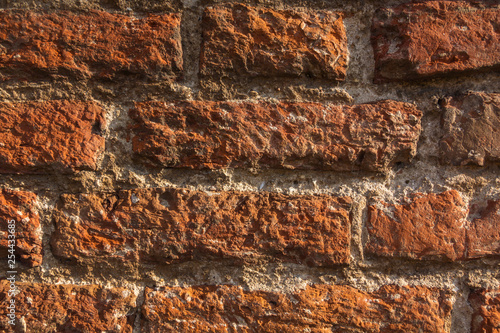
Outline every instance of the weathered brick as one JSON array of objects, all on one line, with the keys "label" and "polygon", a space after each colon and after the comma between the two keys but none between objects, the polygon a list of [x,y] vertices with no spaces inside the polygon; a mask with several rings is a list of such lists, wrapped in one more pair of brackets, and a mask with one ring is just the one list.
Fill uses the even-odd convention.
[{"label": "weathered brick", "polygon": [[313,169],[345,171],[359,170],[382,171],[397,162],[408,163],[414,155],[421,128],[421,112],[412,104],[387,100],[373,103],[347,106],[313,103],[289,103],[209,102],[199,101],[168,104],[161,102],[138,102],[129,115],[134,119],[132,144],[135,155],[145,163],[153,166],[201,169],[206,168],[268,168]]},{"label": "weathered brick", "polygon": [[115,194],[97,194],[63,195],[54,215],[56,229],[51,240],[54,255],[61,258],[76,260],[104,260],[114,259],[132,262],[182,262],[193,260],[226,258],[237,263],[258,259],[302,263],[321,266],[350,262],[350,199],[325,196],[287,195],[263,192],[207,192],[170,188],[122,190]]},{"label": "weathered brick", "polygon": [[376,67],[375,82],[405,80],[449,75],[472,70],[500,70],[500,6],[496,5],[487,6],[485,2],[447,1],[426,1],[418,3],[409,3],[390,8],[379,9],[374,16],[372,27],[372,43],[374,50]]},{"label": "weathered brick", "polygon": [[2,47],[0,54],[0,69],[4,74],[4,79],[15,78],[31,80],[36,77],[65,76],[76,78],[96,78],[111,79],[118,73],[134,74],[151,79],[175,79],[182,73],[182,49],[180,39],[180,14],[149,15],[140,19],[130,16],[115,14],[99,11],[91,11],[84,13],[74,13],[63,11],[48,13],[36,13],[32,11],[0,11],[0,43]]},{"label": "weathered brick", "polygon": [[40,265],[42,261],[42,233],[38,214],[35,207],[36,195],[30,192],[16,191],[2,189],[0,192],[0,256],[3,260],[7,261],[9,253],[9,244],[8,221],[15,220],[15,243],[14,252],[16,259],[31,267]]},{"label": "weathered brick", "polygon": [[349,56],[346,36],[341,13],[325,11],[312,11],[274,10],[266,8],[256,8],[241,4],[226,4],[209,7],[205,10],[202,23],[203,37],[200,61],[200,70],[202,75],[229,76],[234,74],[255,77],[295,77],[304,76],[337,80],[344,80]]},{"label": "weathered brick", "polygon": [[448,332],[448,327],[452,303],[450,291],[419,286],[413,287],[384,286],[373,292],[365,292],[348,286],[332,285],[313,285],[292,294],[261,291],[244,291],[241,287],[225,285],[219,286],[168,287],[156,289],[145,288],[145,301],[142,307],[143,320],[141,332],[313,332]]},{"label": "weathered brick", "polygon": [[466,228],[468,208],[457,191],[452,190],[437,194],[418,195],[407,203],[399,205],[395,204],[389,205],[382,202],[369,207],[368,214],[367,228],[369,236],[369,240],[365,249],[370,253],[385,256],[404,257],[418,259],[442,259],[451,260],[464,259],[466,254]]},{"label": "weathered brick", "polygon": [[10,285],[9,281],[4,280],[0,282],[0,331],[5,332],[18,332],[22,331],[19,319],[23,317],[28,332],[52,333],[53,332],[132,332],[135,314],[136,298],[134,293],[124,288],[116,288],[108,289],[94,285],[79,286],[75,285],[56,285],[16,282],[16,288],[20,291],[15,297],[16,319],[16,326],[9,325],[7,315],[7,303],[10,299],[9,293]]},{"label": "weathered brick", "polygon": [[47,101],[43,102],[0,103],[0,173],[24,173],[69,172],[82,169],[95,169],[98,156],[104,149],[104,138],[98,134],[104,124],[104,112],[98,104],[91,102],[69,101]]},{"label": "weathered brick", "polygon": [[469,298],[469,303],[472,307],[473,311],[471,327],[471,333],[500,333],[500,290],[490,290],[480,289],[470,293]]},{"label": "weathered brick", "polygon": [[445,164],[463,165],[472,164],[481,166],[489,162],[500,162],[500,112],[500,94],[490,94],[478,92],[469,92],[469,93],[454,97],[450,97],[442,101],[442,106],[444,110],[442,119],[443,137],[440,143],[441,158],[441,162]]},{"label": "weathered brick", "polygon": [[473,207],[471,213],[480,215],[480,216],[472,221],[467,231],[467,240],[468,258],[477,258],[487,256],[496,256],[500,255],[500,200],[490,200],[484,208]]}]

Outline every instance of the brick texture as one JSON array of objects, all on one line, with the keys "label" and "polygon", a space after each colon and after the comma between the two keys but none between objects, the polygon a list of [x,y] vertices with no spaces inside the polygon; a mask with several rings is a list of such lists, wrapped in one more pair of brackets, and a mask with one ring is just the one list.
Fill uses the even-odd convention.
[{"label": "brick texture", "polygon": [[469,302],[473,310],[471,327],[472,325],[471,333],[496,333],[500,332],[500,290],[490,290],[480,289],[470,293]]},{"label": "brick texture", "polygon": [[32,11],[14,11],[6,10],[0,12],[0,43],[2,47],[0,54],[0,69],[4,74],[4,79],[18,78],[31,80],[36,77],[63,76],[81,79],[90,78],[111,79],[118,73],[134,74],[151,79],[174,79],[180,76],[182,69],[182,51],[180,39],[180,14],[149,15],[141,20],[134,17],[98,11],[90,11],[86,13],[73,13],[62,11],[50,13],[36,13]]},{"label": "brick texture", "polygon": [[500,162],[500,122],[500,94],[490,94],[478,92],[472,92],[454,97],[450,97],[442,101],[443,114],[442,121],[442,126],[444,134],[440,143],[441,157],[441,162],[445,164],[464,165],[472,164],[482,166],[489,162]]},{"label": "brick texture", "polygon": [[44,102],[0,103],[0,173],[33,173],[62,172],[66,173],[82,169],[95,169],[98,157],[104,149],[104,138],[99,134],[105,124],[103,109],[97,104],[93,102],[67,101],[46,101]]},{"label": "brick texture", "polygon": [[40,265],[42,261],[42,232],[39,217],[35,205],[37,198],[35,194],[30,192],[16,191],[2,189],[0,192],[0,257],[7,262],[9,252],[8,221],[15,220],[15,245],[14,250],[16,257],[16,265],[18,260],[31,267]]},{"label": "brick texture", "polygon": [[257,8],[241,4],[228,4],[209,7],[205,10],[202,23],[203,39],[200,61],[200,71],[202,75],[224,76],[237,75],[270,77],[296,77],[303,76],[336,80],[345,79],[348,60],[347,38],[342,19],[342,14],[334,12],[308,10],[304,12],[289,10],[278,11],[261,7]]},{"label": "brick texture", "polygon": [[412,104],[387,100],[374,103],[346,106],[312,103],[267,103],[205,102],[199,101],[168,104],[161,102],[151,102],[137,103],[130,115],[134,121],[132,144],[136,156],[150,166],[200,169],[234,168],[275,168],[349,171],[358,170],[381,171],[398,162],[408,163],[416,151],[416,145],[420,134],[422,113]]},{"label": "brick texture", "polygon": [[[192,333],[425,333],[500,333],[500,31],[500,0],[399,0],[335,1],[271,0],[267,1],[213,0],[0,0],[0,333]],[[16,220],[16,266],[9,267],[9,222]],[[11,287],[17,287],[15,328],[8,321]]]},{"label": "brick texture", "polygon": [[56,285],[16,282],[16,286],[20,293],[15,296],[16,312],[16,326],[9,325],[7,315],[7,304],[10,300],[8,294],[11,284],[4,279],[0,284],[0,331],[5,332],[21,332],[21,323],[18,319],[23,317],[28,332],[50,333],[55,332],[119,332],[132,333],[135,314],[136,296],[130,291],[123,288],[106,289],[95,285],[78,286],[74,285]]},{"label": "brick texture", "polygon": [[374,17],[372,27],[372,43],[375,55],[375,81],[380,82],[402,80],[411,80],[421,78],[448,75],[474,70],[500,70],[500,9],[498,5],[487,6],[486,2],[444,1],[426,1],[419,3],[409,3],[390,8],[384,8],[377,11]]},{"label": "brick texture", "polygon": [[183,262],[195,259],[226,258],[239,262],[257,259],[291,262],[322,266],[349,262],[350,234],[349,199],[324,196],[293,196],[269,193],[235,192],[205,192],[168,188],[158,188],[127,191],[121,191],[117,194],[102,194],[63,195],[55,213],[56,230],[52,238],[52,248],[56,256],[69,259],[112,259],[147,262]]},{"label": "brick texture", "polygon": [[487,202],[487,206],[482,208],[474,207],[471,210],[471,215],[476,214],[480,216],[473,220],[470,227],[467,231],[468,254],[469,258],[477,258],[487,256],[496,256],[500,255],[500,200],[491,200]]},{"label": "brick texture", "polygon": [[210,286],[146,288],[145,301],[142,307],[143,323],[141,332],[299,332],[427,332],[431,333],[446,332],[451,310],[451,297],[448,291],[424,287],[410,287],[384,286],[373,292],[364,292],[348,286],[332,285],[313,285],[292,294],[260,291],[247,291],[235,286]]},{"label": "brick texture", "polygon": [[451,260],[464,259],[466,254],[466,229],[468,208],[457,191],[453,190],[437,194],[418,195],[408,203],[389,205],[382,202],[375,205],[369,205],[367,227],[369,239],[365,249],[370,253],[378,255],[422,259],[442,259]]}]

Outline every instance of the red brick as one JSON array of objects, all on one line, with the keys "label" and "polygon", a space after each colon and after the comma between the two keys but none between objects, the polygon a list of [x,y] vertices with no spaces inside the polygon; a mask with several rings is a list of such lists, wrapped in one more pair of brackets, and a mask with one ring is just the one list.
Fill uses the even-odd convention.
[{"label": "red brick", "polygon": [[379,82],[403,80],[452,75],[462,72],[474,70],[500,70],[500,5],[488,6],[484,3],[478,2],[474,3],[463,1],[427,1],[419,3],[409,3],[390,8],[384,8],[377,11],[374,17],[372,27],[372,44],[374,49],[376,66],[375,81]]},{"label": "red brick", "polygon": [[471,333],[500,333],[500,290],[489,290],[481,289],[471,292],[469,298],[469,302],[473,309],[472,322],[471,327],[472,325]]},{"label": "red brick", "polygon": [[199,101],[168,104],[161,102],[149,102],[139,103],[129,112],[134,121],[132,142],[135,155],[146,164],[153,166],[199,169],[234,168],[267,168],[312,169],[344,171],[360,170],[381,171],[398,162],[408,163],[414,155],[421,128],[420,122],[422,114],[413,104],[387,100],[368,104],[348,106],[312,103],[289,103],[209,102]]},{"label": "red brick", "polygon": [[182,72],[182,51],[180,39],[180,14],[149,15],[140,19],[130,16],[115,14],[99,11],[91,11],[84,13],[74,13],[63,11],[48,13],[36,13],[32,11],[0,11],[0,43],[3,47],[0,57],[0,69],[6,74],[6,78],[18,78],[30,80],[37,77],[56,76],[66,76],[80,79],[93,77],[111,79],[118,73],[135,74],[152,79],[176,79]]},{"label": "red brick", "polygon": [[367,227],[369,236],[369,240],[365,249],[370,253],[383,256],[400,257],[419,259],[442,259],[451,260],[464,259],[466,254],[466,228],[468,208],[457,191],[453,190],[437,194],[418,195],[408,203],[388,205],[382,202],[369,207]]},{"label": "red brick", "polygon": [[15,240],[14,254],[16,255],[16,265],[18,260],[31,267],[40,265],[42,261],[42,232],[39,217],[35,206],[37,197],[34,193],[28,192],[8,190],[4,189],[0,191],[0,228],[1,232],[0,239],[0,257],[7,262],[8,256],[9,244],[8,221],[15,220],[15,230],[14,234]]},{"label": "red brick", "polygon": [[98,157],[104,149],[105,139],[98,133],[104,125],[104,112],[98,104],[91,102],[69,101],[47,101],[45,102],[0,103],[0,173],[26,173],[69,172],[82,169],[95,169]]},{"label": "red brick", "polygon": [[469,93],[454,97],[450,97],[442,101],[442,106],[444,110],[442,120],[442,126],[444,134],[440,143],[441,157],[441,162],[445,164],[464,165],[470,164],[483,166],[485,163],[492,162],[496,163],[500,162],[500,122],[500,94],[490,94],[478,92],[469,92]]},{"label": "red brick", "polygon": [[[20,329],[21,324],[18,320],[23,316],[28,332],[50,333],[55,332],[132,332],[135,314],[136,298],[135,294],[125,288],[117,288],[107,289],[94,285],[79,286],[75,285],[51,285],[45,284],[16,282],[16,286],[20,293],[14,297],[16,309],[16,328]],[[10,286],[9,281],[3,280],[0,284],[0,331],[5,332],[14,332],[14,327],[8,324],[7,311],[7,302],[11,299],[8,294]]]},{"label": "red brick", "polygon": [[468,258],[477,258],[487,256],[496,256],[500,255],[500,200],[488,201],[487,206],[481,209],[474,207],[472,210],[480,216],[473,220],[467,232],[467,238]]},{"label": "red brick", "polygon": [[221,286],[167,287],[155,289],[145,288],[145,301],[142,307],[143,320],[141,332],[323,332],[430,332],[435,333],[448,331],[452,303],[450,291],[419,286],[413,287],[384,286],[373,292],[365,292],[348,286],[332,285],[319,285],[309,286],[304,290],[290,294],[260,291],[244,291],[241,287],[225,285]]},{"label": "red brick", "polygon": [[202,21],[203,39],[200,60],[200,70],[202,75],[226,76],[235,75],[270,77],[295,77],[304,76],[337,80],[345,80],[348,58],[347,40],[341,13],[309,10],[304,12],[251,7],[243,4],[226,4],[206,8]]},{"label": "red brick", "polygon": [[287,195],[262,192],[207,192],[170,188],[121,190],[117,194],[97,194],[63,195],[54,215],[56,229],[51,240],[54,255],[61,258],[84,261],[113,259],[130,262],[184,262],[192,260],[219,259],[226,258],[237,263],[261,259],[276,262],[282,261],[324,266],[350,262],[350,199],[325,196]]}]

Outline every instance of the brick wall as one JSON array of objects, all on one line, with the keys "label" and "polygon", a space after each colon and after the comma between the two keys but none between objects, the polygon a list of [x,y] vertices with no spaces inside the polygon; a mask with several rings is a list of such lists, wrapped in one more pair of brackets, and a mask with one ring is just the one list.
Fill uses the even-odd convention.
[{"label": "brick wall", "polygon": [[[446,332],[459,333],[500,332],[500,4],[495,1],[345,1],[279,0],[248,2],[160,0],[0,1],[0,288],[0,332]],[[15,303],[16,326],[8,322],[12,298]],[[15,220],[15,247],[9,240],[11,221]],[[15,251],[16,267],[9,267],[8,256]]]}]

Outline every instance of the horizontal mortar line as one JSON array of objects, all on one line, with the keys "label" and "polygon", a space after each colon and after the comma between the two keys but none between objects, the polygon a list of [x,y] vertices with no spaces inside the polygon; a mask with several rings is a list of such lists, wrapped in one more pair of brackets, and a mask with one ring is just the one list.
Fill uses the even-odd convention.
[{"label": "horizontal mortar line", "polygon": [[[423,171],[418,172],[417,166],[411,163],[405,164],[403,168],[393,167],[389,167],[387,172],[374,172],[358,170],[348,171],[323,170],[315,169],[295,169],[267,168],[254,171],[248,168],[232,168],[202,169],[180,168],[173,167],[163,168],[152,168],[148,171],[146,166],[143,170],[139,169],[142,164],[124,165],[117,165],[140,176],[165,176],[161,173],[169,172],[177,176],[183,175],[187,178],[194,176],[206,176],[223,175],[228,172],[234,176],[244,176],[250,178],[254,178],[274,176],[277,174],[282,177],[285,176],[315,176],[342,177],[342,179],[382,178],[387,176],[392,171],[417,171],[412,173],[413,178],[418,178],[418,176],[431,176],[429,172]],[[36,181],[57,180],[64,182],[70,181],[77,182],[75,178],[83,173],[95,176],[113,176],[112,170],[103,169],[101,170],[83,170],[72,173],[65,174],[29,173],[0,173],[0,182],[4,182],[7,180],[16,180],[21,181],[32,180]],[[496,168],[499,164],[495,162],[489,162],[482,166],[465,166],[441,164],[437,162],[419,164],[418,169],[431,170],[435,170],[444,175],[439,177],[445,180],[450,177],[444,174],[452,173],[455,174],[468,174],[476,176],[480,173],[495,172],[492,168]],[[116,181],[125,181],[128,179],[122,179],[118,178]]]},{"label": "horizontal mortar line", "polygon": [[[349,89],[364,89],[376,94],[376,99],[384,99],[385,93],[376,93],[382,88],[392,90],[406,91],[408,95],[413,94],[412,89],[423,87],[424,91],[420,99],[438,94],[454,94],[460,86],[469,90],[472,83],[477,84],[486,84],[481,89],[496,91],[491,82],[500,75],[496,73],[472,73],[468,75],[446,78],[424,79],[420,81],[412,81],[400,83],[394,82],[379,84],[364,82],[355,82],[347,80],[332,87],[330,81],[310,80],[304,83],[304,79],[283,79],[284,85],[292,86],[304,86],[311,89],[318,88],[333,88],[343,90],[349,93]],[[137,83],[149,84],[145,81],[137,80],[132,83],[111,83],[69,79],[67,82],[87,87],[83,92],[79,91],[74,94],[79,95],[90,92],[89,99],[105,104],[127,108],[136,101],[142,101],[147,99],[138,100],[125,98],[121,95],[115,98],[98,99],[93,91],[94,87],[89,87],[88,83],[97,87],[115,88],[119,91],[126,89],[139,92],[145,96],[159,89],[173,90],[169,88],[157,88],[156,84],[162,83],[149,83],[152,87],[145,87],[135,88]],[[280,94],[275,93],[271,91],[262,91],[265,95],[260,99],[217,99],[216,101],[233,102],[259,102],[268,100],[285,101],[294,101],[293,99],[287,98]],[[202,80],[194,80],[196,81],[176,82],[177,86],[191,89],[194,94],[205,89],[197,88]],[[29,86],[15,87],[12,83],[0,82],[0,88],[6,90],[30,89],[39,90],[40,86]],[[48,82],[43,85],[43,89],[53,88],[58,91],[72,93],[74,89],[59,86],[58,83]],[[40,99],[33,95],[33,99],[25,97],[10,99],[12,101],[19,102],[59,100],[59,97]],[[327,97],[310,99],[306,98],[307,102],[331,103]],[[164,98],[154,100],[169,102],[180,101],[192,101],[178,98]],[[240,89],[242,91],[251,91],[258,83],[249,83]],[[215,101],[205,99],[194,99],[202,101]],[[266,78],[253,79],[257,82]],[[464,80],[465,76],[469,80]]]},{"label": "horizontal mortar line", "polygon": [[[322,284],[319,279],[323,277],[332,276],[339,280],[334,284],[349,285],[349,273],[355,273],[363,275],[366,281],[375,280],[369,276],[384,275],[393,280],[404,279],[418,283],[419,279],[431,276],[435,277],[441,275],[440,279],[444,282],[446,277],[455,277],[458,272],[474,272],[474,276],[479,277],[483,276],[491,281],[496,280],[500,283],[500,277],[491,277],[498,274],[497,263],[492,265],[476,264],[467,265],[455,264],[445,264],[436,262],[432,263],[427,262],[417,265],[395,261],[390,265],[379,265],[368,267],[358,267],[340,266],[336,268],[310,268],[306,266],[266,264],[257,266],[264,269],[263,275],[267,275],[268,269],[272,272],[269,276],[276,276],[276,280],[289,277],[291,273],[298,271],[308,279],[317,281],[312,284]],[[178,264],[172,264],[173,268],[163,264],[162,270],[155,269],[162,265],[138,266],[140,271],[153,271],[157,279],[164,280],[166,284],[175,282],[184,283],[188,281],[190,285],[205,284],[207,280],[206,276],[198,278],[192,277],[183,279],[179,277],[185,274],[184,270],[193,268],[198,263],[190,262],[188,267],[180,267],[188,265]],[[201,266],[204,273],[215,272],[229,274],[239,280],[247,273],[250,266],[226,266],[220,261]],[[50,270],[68,269],[70,277],[81,280],[74,285],[83,285],[96,284],[93,282],[86,282],[82,277],[87,275],[83,273],[78,273],[84,266],[57,265],[50,267]],[[30,270],[19,270],[17,282],[22,282],[27,279],[21,279],[21,274],[36,283],[44,283],[51,280],[50,278],[40,278],[37,271],[30,275]],[[147,285],[154,285],[154,281],[145,282],[144,275],[137,278],[125,279],[128,283],[142,286]],[[106,272],[111,275],[103,280],[103,284],[107,284],[111,280],[125,278],[121,273],[114,277],[107,268]],[[413,271],[406,274],[387,272],[393,271],[395,264],[400,270]],[[123,286],[123,280],[117,282],[117,287]],[[272,269],[279,269],[284,273],[278,274]],[[169,274],[161,271],[169,269],[173,272]],[[53,277],[55,281],[60,281],[58,277]],[[234,285],[245,285],[245,283],[237,283]],[[377,285],[385,285],[385,283],[377,283]],[[96,269],[96,273],[103,273]],[[221,283],[225,285],[234,283]],[[117,263],[116,268],[121,267]],[[423,274],[420,270],[427,272]],[[215,270],[213,264],[216,264]]]}]

